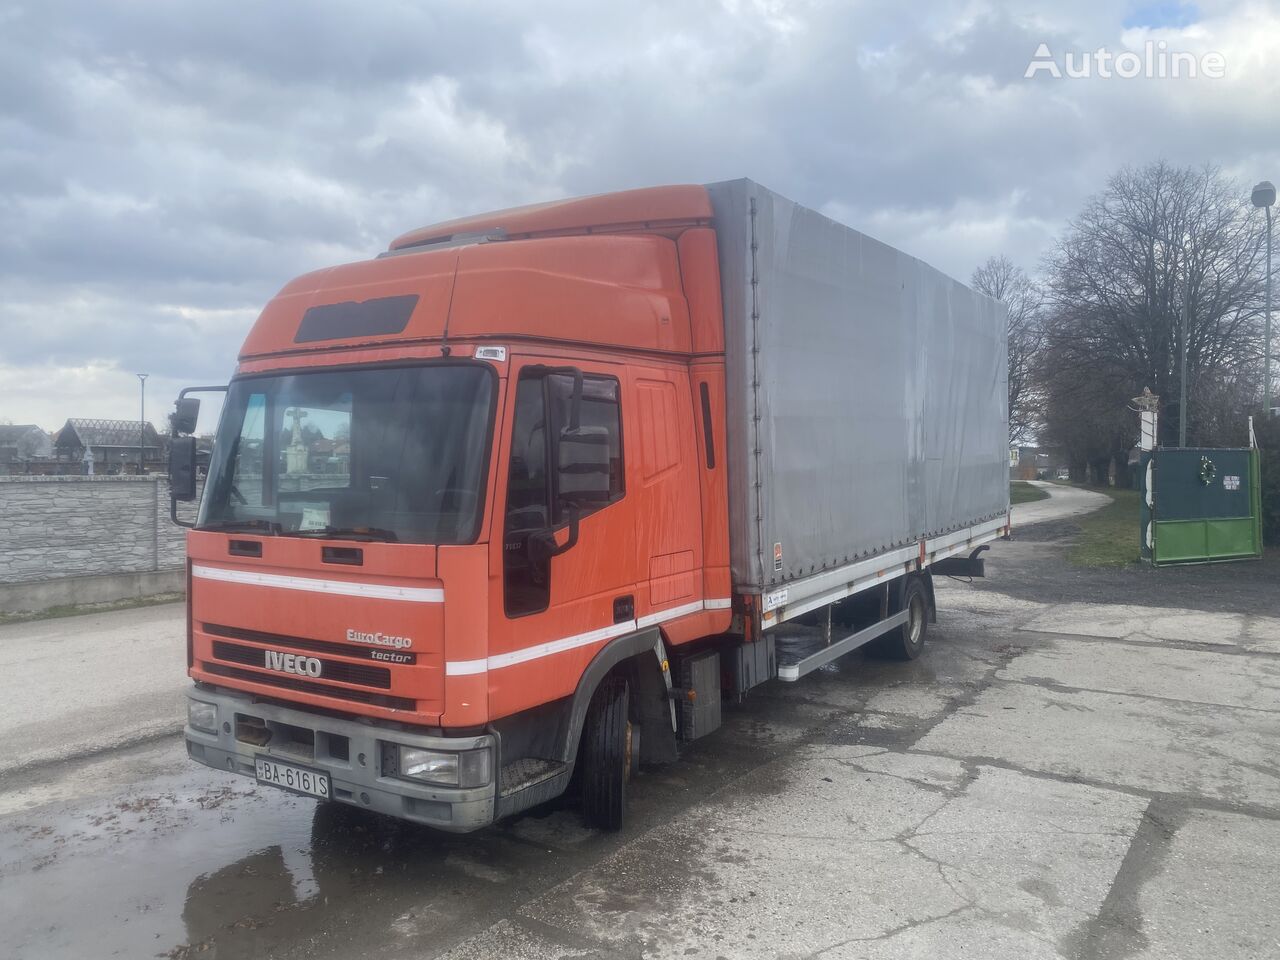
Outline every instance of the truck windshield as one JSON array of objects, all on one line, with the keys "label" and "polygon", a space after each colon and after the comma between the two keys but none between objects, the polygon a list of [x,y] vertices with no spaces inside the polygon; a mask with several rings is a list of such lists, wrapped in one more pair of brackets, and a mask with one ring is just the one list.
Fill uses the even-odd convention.
[{"label": "truck windshield", "polygon": [[245,378],[232,382],[214,448],[197,528],[437,544],[473,542],[480,523],[494,393],[494,375],[486,365],[455,363],[411,367],[300,373],[284,376]]}]

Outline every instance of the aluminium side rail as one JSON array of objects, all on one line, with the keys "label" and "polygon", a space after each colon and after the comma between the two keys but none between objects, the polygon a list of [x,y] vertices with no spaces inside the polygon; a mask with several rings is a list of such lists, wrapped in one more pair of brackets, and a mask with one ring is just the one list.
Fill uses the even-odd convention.
[{"label": "aluminium side rail", "polygon": [[794,581],[762,596],[762,627],[767,630],[782,623],[902,576],[925,569],[936,562],[959,554],[1008,535],[1011,528],[1008,514],[933,539],[923,538],[911,545]]}]

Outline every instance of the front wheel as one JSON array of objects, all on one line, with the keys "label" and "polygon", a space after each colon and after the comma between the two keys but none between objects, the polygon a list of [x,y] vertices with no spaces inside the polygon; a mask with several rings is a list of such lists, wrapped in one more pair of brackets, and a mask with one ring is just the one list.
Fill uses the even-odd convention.
[{"label": "front wheel", "polygon": [[875,646],[875,652],[887,658],[906,661],[917,659],[923,650],[929,617],[929,596],[924,581],[913,576],[904,587],[901,602],[901,609],[907,612],[907,621],[880,639]]},{"label": "front wheel", "polygon": [[585,718],[580,756],[583,811],[587,824],[609,831],[621,830],[624,820],[627,784],[632,768],[632,731],[629,719],[629,685],[624,677],[610,677],[605,680],[595,692]]}]

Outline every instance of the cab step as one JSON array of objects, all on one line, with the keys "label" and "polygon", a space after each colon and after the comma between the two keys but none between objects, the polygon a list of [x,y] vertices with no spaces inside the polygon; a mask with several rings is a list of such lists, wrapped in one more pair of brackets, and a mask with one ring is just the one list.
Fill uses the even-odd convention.
[{"label": "cab step", "polygon": [[526,758],[504,765],[499,773],[499,797],[508,797],[518,792],[552,779],[565,772],[569,768],[566,763],[547,759],[535,758]]}]

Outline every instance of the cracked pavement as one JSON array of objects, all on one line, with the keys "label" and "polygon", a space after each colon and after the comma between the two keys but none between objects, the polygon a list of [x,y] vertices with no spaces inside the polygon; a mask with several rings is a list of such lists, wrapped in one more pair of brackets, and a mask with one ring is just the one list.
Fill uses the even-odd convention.
[{"label": "cracked pavement", "polygon": [[[1280,955],[1279,895],[1267,879],[1280,871],[1280,769],[1272,759],[1280,728],[1280,619],[1261,613],[1225,613],[1151,604],[1035,603],[999,593],[1000,581],[1034,552],[1041,563],[1061,563],[1058,547],[1012,543],[993,548],[990,579],[981,592],[952,582],[939,584],[940,621],[925,659],[908,667],[849,661],[792,689],[769,689],[776,704],[800,697],[813,724],[770,726],[769,738],[779,755],[681,816],[515,910],[513,915],[447,954],[450,958],[569,957],[1267,957]],[[1258,609],[1275,609],[1276,584],[1262,581]],[[699,866],[691,879],[687,860],[664,855],[680,849]]]},{"label": "cracked pavement", "polygon": [[633,783],[629,826],[613,837],[586,830],[569,804],[550,806],[473,836],[449,837],[284,795],[186,764],[179,743],[161,742],[22,774],[0,787],[0,955],[20,957],[77,956],[571,958],[1259,958],[1280,956],[1280,675],[1280,592],[1272,561],[1232,568],[1233,603],[1221,602],[1221,568],[1206,573],[1202,592],[1189,568],[1172,577],[1067,568],[1060,540],[995,544],[984,583],[937,582],[939,616],[923,658],[911,664],[885,663],[854,654],[795,684],[770,683],[725,712],[725,726],[671,766],[648,769]]}]

